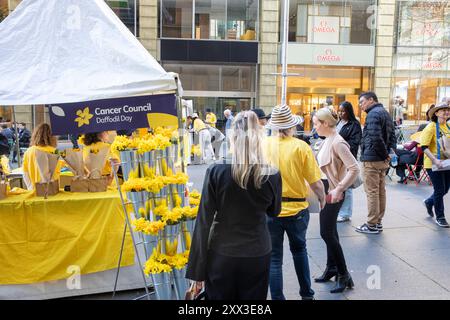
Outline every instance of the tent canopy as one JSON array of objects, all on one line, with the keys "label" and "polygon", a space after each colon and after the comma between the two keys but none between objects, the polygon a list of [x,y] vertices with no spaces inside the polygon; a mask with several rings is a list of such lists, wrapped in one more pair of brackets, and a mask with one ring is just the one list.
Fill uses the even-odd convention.
[{"label": "tent canopy", "polygon": [[103,0],[24,0],[0,25],[0,105],[24,105],[66,103],[113,98],[175,90],[177,86],[173,76],[165,71],[119,19]]}]

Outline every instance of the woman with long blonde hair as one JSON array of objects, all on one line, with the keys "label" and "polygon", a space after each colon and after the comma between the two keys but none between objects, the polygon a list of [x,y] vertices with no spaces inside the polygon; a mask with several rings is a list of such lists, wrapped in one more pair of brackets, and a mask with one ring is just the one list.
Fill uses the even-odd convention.
[{"label": "woman with long blonde hair", "polygon": [[315,279],[316,282],[325,282],[336,276],[337,281],[335,287],[329,292],[334,293],[339,293],[348,288],[353,288],[354,284],[350,274],[348,271],[343,251],[339,241],[337,226],[337,217],[340,209],[344,201],[346,191],[351,187],[358,177],[359,173],[359,169],[358,164],[350,149],[350,145],[339,134],[336,129],[338,118],[337,114],[329,109],[322,108],[314,115],[313,119],[314,127],[319,135],[325,137],[325,139],[317,155],[317,159],[322,175],[322,179],[327,195],[326,205],[321,208],[320,217],[320,233],[322,238],[326,244],[327,250],[327,263],[326,268],[323,274]]},{"label": "woman with long blonde hair", "polygon": [[266,216],[277,216],[281,208],[281,177],[277,170],[270,170],[264,159],[262,146],[264,137],[263,128],[259,126],[257,117],[252,111],[243,111],[235,117],[231,131],[231,159],[222,163],[216,163],[209,167],[205,176],[198,216],[193,236],[187,272],[187,278],[195,280],[198,291],[204,286],[207,298],[213,300],[264,300],[267,296],[269,280],[271,246],[270,237],[266,223]]}]

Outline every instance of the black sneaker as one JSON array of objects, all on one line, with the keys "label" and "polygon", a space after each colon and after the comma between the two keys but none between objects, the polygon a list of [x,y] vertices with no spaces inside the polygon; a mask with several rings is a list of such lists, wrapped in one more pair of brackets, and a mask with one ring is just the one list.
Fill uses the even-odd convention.
[{"label": "black sneaker", "polygon": [[377,222],[376,227],[380,233],[381,232],[383,231],[383,227],[382,223],[378,223]]},{"label": "black sneaker", "polygon": [[380,232],[376,226],[371,226],[366,223],[356,228],[356,231],[361,233],[372,234],[379,234]]},{"label": "black sneaker", "polygon": [[437,225],[444,228],[450,228],[450,226],[446,220],[444,219],[437,219],[436,222]]},{"label": "black sneaker", "polygon": [[426,203],[426,198],[425,200],[424,198],[423,203],[427,210],[427,212],[430,217],[434,217],[433,208],[432,204],[431,206]]}]

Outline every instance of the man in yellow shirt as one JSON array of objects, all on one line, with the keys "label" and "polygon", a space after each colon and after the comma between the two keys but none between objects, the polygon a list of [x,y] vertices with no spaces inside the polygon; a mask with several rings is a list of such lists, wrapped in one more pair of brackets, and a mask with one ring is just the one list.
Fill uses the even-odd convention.
[{"label": "man in yellow shirt", "polygon": [[325,204],[325,194],[320,171],[311,149],[306,143],[294,137],[299,118],[293,116],[288,106],[280,106],[274,108],[268,125],[276,135],[266,139],[265,151],[269,163],[279,169],[282,177],[282,194],[283,198],[281,214],[275,218],[268,218],[268,225],[272,242],[272,251],[270,277],[270,288],[272,300],[284,300],[282,269],[284,232],[288,237],[300,288],[301,299],[312,300],[315,292],[311,289],[311,282],[308,257],[306,247],[306,233],[309,221],[308,203],[306,199],[308,192],[307,182],[318,198],[322,208]]},{"label": "man in yellow shirt", "polygon": [[215,128],[216,127],[217,119],[216,115],[213,113],[212,112],[210,108],[206,109],[206,118],[205,120],[206,124],[210,125],[210,126]]}]

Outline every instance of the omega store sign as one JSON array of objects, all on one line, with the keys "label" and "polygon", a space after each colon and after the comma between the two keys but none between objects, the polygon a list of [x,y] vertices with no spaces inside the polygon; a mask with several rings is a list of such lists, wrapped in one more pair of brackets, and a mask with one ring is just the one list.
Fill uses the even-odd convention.
[{"label": "omega store sign", "polygon": [[359,45],[354,45],[350,46],[338,45],[309,44],[295,43],[289,43],[288,45],[287,64],[306,65],[315,65],[346,66],[350,66],[373,67],[375,60],[375,46]]}]

